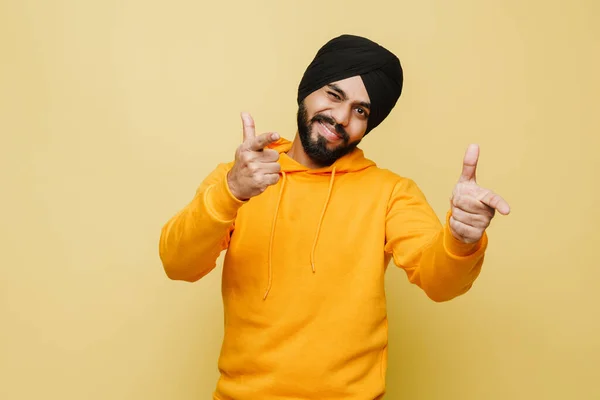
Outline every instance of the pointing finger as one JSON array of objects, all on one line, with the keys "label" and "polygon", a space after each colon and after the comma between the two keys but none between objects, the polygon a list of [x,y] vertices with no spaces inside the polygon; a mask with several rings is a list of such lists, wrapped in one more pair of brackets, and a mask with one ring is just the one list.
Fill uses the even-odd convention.
[{"label": "pointing finger", "polygon": [[255,151],[261,151],[270,144],[278,140],[280,136],[276,133],[267,133],[259,136],[255,138],[250,143],[250,150]]},{"label": "pointing finger", "polygon": [[468,181],[476,181],[476,169],[478,161],[479,155],[479,146],[475,144],[471,144],[466,151],[464,156],[462,172],[461,176],[459,181],[463,182]]},{"label": "pointing finger", "polygon": [[457,209],[471,214],[483,215],[490,218],[494,216],[495,209],[484,203],[483,201],[471,196],[465,195],[459,195],[453,196],[450,200],[450,205],[453,211]]},{"label": "pointing finger", "polygon": [[485,195],[480,201],[485,204],[492,208],[496,209],[500,214],[504,215],[508,215],[510,212],[510,206],[501,196],[490,191],[490,192]]}]

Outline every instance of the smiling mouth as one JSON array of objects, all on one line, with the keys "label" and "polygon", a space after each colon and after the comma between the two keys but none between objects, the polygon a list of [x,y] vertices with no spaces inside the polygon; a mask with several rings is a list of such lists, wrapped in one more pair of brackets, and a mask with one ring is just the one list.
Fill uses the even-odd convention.
[{"label": "smiling mouth", "polygon": [[318,123],[321,127],[322,130],[325,134],[325,136],[332,140],[343,139],[335,130],[335,129],[330,128],[330,125],[319,121]]}]

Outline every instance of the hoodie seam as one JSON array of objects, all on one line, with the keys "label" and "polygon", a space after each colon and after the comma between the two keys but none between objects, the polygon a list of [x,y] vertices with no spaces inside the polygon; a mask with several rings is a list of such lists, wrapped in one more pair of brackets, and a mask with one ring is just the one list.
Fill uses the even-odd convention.
[{"label": "hoodie seam", "polygon": [[[386,212],[385,219],[387,222],[387,217],[390,211],[390,204],[391,202],[397,187],[400,185],[401,181],[397,180],[392,189],[389,195],[386,205]],[[391,255],[394,259],[394,261],[396,261],[393,249],[390,250],[392,251],[387,252],[385,248],[387,244],[386,230],[387,226],[384,226],[384,253],[387,253]]]},{"label": "hoodie seam", "polygon": [[[382,380],[382,384],[385,386],[386,381],[384,365],[386,361],[385,359],[386,355],[385,354],[388,347],[388,343],[387,338],[385,344],[382,348],[381,350],[380,369],[380,375]],[[389,330],[387,316],[384,321],[385,328],[386,334],[386,338],[388,337],[388,332]]]},{"label": "hoodie seam", "polygon": [[400,183],[399,179],[394,185],[389,195],[388,199],[386,203],[386,217],[390,210],[390,204],[395,191],[397,187]]}]

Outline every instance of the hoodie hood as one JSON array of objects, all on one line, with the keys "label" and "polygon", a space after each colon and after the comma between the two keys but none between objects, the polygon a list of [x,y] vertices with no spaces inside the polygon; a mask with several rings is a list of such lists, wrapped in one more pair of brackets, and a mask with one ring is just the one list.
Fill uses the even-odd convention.
[{"label": "hoodie hood", "polygon": [[272,262],[273,246],[273,242],[276,230],[279,208],[283,198],[288,174],[297,173],[305,173],[317,175],[330,175],[328,191],[326,196],[323,200],[323,207],[318,221],[318,225],[315,228],[316,232],[311,250],[310,258],[312,273],[316,272],[315,252],[317,247],[322,224],[325,215],[330,201],[336,175],[352,172],[357,172],[377,165],[374,162],[364,157],[362,149],[356,148],[350,153],[338,159],[331,165],[326,167],[311,169],[297,162],[286,154],[291,148],[292,142],[281,137],[279,140],[270,144],[268,148],[276,150],[280,153],[281,177],[279,192],[276,204],[269,242],[268,267],[268,281],[266,290],[264,296],[265,301],[272,287],[272,276],[273,266]]}]

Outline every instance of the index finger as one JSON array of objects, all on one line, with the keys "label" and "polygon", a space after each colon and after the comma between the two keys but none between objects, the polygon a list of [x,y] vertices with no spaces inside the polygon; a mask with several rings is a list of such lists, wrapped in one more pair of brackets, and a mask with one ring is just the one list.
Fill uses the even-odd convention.
[{"label": "index finger", "polygon": [[255,139],[251,141],[250,146],[250,150],[255,151],[261,151],[270,144],[278,140],[280,136],[276,133],[266,133],[254,138]]},{"label": "index finger", "polygon": [[510,212],[510,207],[508,203],[499,195],[490,191],[481,201],[483,203],[492,208],[496,209],[500,214],[504,215],[508,215]]},{"label": "index finger", "polygon": [[255,138],[255,124],[253,119],[250,114],[246,113],[241,113],[241,115],[243,126],[243,140],[246,141],[250,140]]}]

